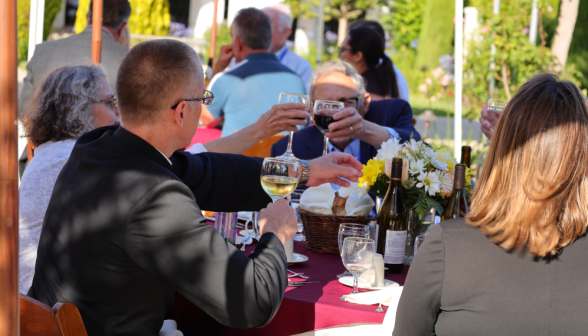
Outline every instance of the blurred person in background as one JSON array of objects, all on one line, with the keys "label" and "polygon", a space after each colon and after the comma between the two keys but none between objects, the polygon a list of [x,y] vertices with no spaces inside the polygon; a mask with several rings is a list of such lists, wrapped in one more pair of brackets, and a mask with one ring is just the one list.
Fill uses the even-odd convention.
[{"label": "blurred person in background", "polygon": [[418,250],[410,268],[398,307],[393,335],[578,335],[584,334],[588,328],[588,322],[583,312],[588,311],[587,269],[585,265],[588,255],[588,239],[585,234],[588,222],[588,112],[584,96],[573,82],[561,80],[553,74],[542,74],[534,77],[524,84],[507,104],[497,124],[482,172],[473,195],[468,217],[443,222],[435,227]]},{"label": "blurred person in background", "polygon": [[[364,164],[376,155],[383,142],[393,137],[398,139],[402,143],[411,138],[417,140],[421,138],[411,122],[413,114],[410,105],[402,99],[385,99],[377,101],[372,101],[370,92],[366,92],[363,78],[351,64],[341,61],[327,61],[315,70],[311,83],[310,94],[311,103],[317,100],[327,100],[340,101],[344,103],[345,108],[334,115],[335,122],[329,125],[329,132],[325,133],[329,140],[329,152],[343,152],[353,155],[356,159]],[[295,156],[302,159],[310,159],[322,156],[323,148],[323,134],[315,127],[308,127],[294,133],[292,150]],[[283,138],[272,146],[271,156],[281,156],[286,150],[288,138]]]},{"label": "blurred person in background", "polygon": [[[367,90],[371,93],[374,100],[385,98],[400,98],[409,101],[409,88],[406,79],[402,73],[385,53],[386,46],[385,33],[383,28],[377,21],[363,20],[359,20],[350,25],[349,33],[340,50],[340,58],[353,64],[364,77],[366,81]],[[362,28],[369,28],[376,32],[382,39],[381,43],[376,41],[373,34],[364,30],[357,32],[351,33],[351,31]],[[398,94],[394,95],[397,89]]]},{"label": "blurred person in background", "polygon": [[216,96],[211,105],[204,107],[201,118],[204,125],[208,127],[214,127],[223,121],[222,132],[223,137],[230,135],[254,123],[265,112],[271,109],[276,102],[281,92],[304,94],[306,90],[304,84],[298,75],[279,61],[275,54],[269,52],[272,41],[272,27],[270,19],[263,11],[253,8],[247,8],[239,11],[233,21],[231,28],[232,45],[221,47],[221,54],[217,63],[226,62],[227,65],[233,56],[240,65],[231,70],[216,74],[209,84],[209,89]]},{"label": "blurred person in background", "polygon": [[49,75],[44,82],[40,84],[25,110],[24,122],[27,140],[35,147],[34,155],[22,177],[19,192],[19,289],[21,293],[26,294],[32,282],[42,224],[57,177],[68,160],[76,140],[83,134],[95,128],[119,123],[119,114],[115,98],[102,68],[94,66],[73,66],[59,68]]}]

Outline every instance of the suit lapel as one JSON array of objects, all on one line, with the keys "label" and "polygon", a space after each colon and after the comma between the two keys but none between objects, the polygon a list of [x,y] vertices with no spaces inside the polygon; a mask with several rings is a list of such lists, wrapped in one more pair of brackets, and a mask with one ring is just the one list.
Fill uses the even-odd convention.
[{"label": "suit lapel", "polygon": [[305,135],[306,139],[300,139],[304,144],[305,142],[306,150],[310,157],[315,158],[322,156],[323,149],[324,143],[324,137],[322,133],[318,130],[316,126],[307,126],[312,129],[308,131]]}]

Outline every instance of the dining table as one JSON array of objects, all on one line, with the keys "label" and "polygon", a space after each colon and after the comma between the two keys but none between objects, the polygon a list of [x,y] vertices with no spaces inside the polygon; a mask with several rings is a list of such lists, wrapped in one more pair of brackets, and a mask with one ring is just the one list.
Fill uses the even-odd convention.
[{"label": "dining table", "polygon": [[[305,241],[295,241],[294,246],[294,252],[307,257],[307,261],[289,264],[288,269],[294,272],[304,273],[305,276],[309,277],[308,281],[319,281],[296,287],[287,287],[280,308],[270,323],[263,327],[244,330],[223,326],[181,295],[177,295],[171,310],[169,317],[177,322],[179,330],[195,330],[204,335],[245,335],[270,336],[293,335],[309,331],[355,323],[366,323],[381,324],[384,319],[385,313],[376,312],[378,305],[363,305],[345,302],[339,298],[343,295],[351,293],[352,288],[340,283],[337,276],[345,271],[341,258],[338,254],[320,253],[307,249]],[[386,275],[385,279],[397,282],[400,286],[404,285],[409,266],[405,266],[402,273]],[[256,243],[247,246],[243,253],[247,255],[255,249]],[[296,281],[305,281],[299,278],[289,278]],[[360,288],[360,292],[368,291]],[[387,306],[382,306],[386,312]]]}]

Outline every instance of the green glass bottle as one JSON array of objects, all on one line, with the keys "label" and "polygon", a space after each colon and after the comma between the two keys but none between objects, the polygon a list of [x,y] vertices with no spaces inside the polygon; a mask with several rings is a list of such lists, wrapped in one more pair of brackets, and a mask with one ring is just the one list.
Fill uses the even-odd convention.
[{"label": "green glass bottle", "polygon": [[466,164],[456,164],[455,170],[453,190],[450,197],[446,207],[442,215],[441,221],[444,221],[460,217],[465,217],[469,212],[469,208],[465,190],[465,178]]},{"label": "green glass bottle", "polygon": [[408,215],[402,192],[402,177],[403,167],[402,158],[393,158],[391,170],[391,179],[388,191],[383,201],[377,218],[378,232],[377,253],[381,254],[384,258],[384,263],[390,273],[401,273],[404,267],[406,243],[407,237]]}]

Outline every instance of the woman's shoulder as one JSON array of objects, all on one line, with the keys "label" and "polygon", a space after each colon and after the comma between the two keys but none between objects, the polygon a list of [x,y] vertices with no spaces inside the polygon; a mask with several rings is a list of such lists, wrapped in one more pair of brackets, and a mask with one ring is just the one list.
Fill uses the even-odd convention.
[{"label": "woman's shoulder", "polygon": [[439,224],[443,240],[454,237],[466,238],[470,240],[473,239],[487,239],[483,232],[478,228],[468,225],[464,217],[454,219],[442,222]]}]

